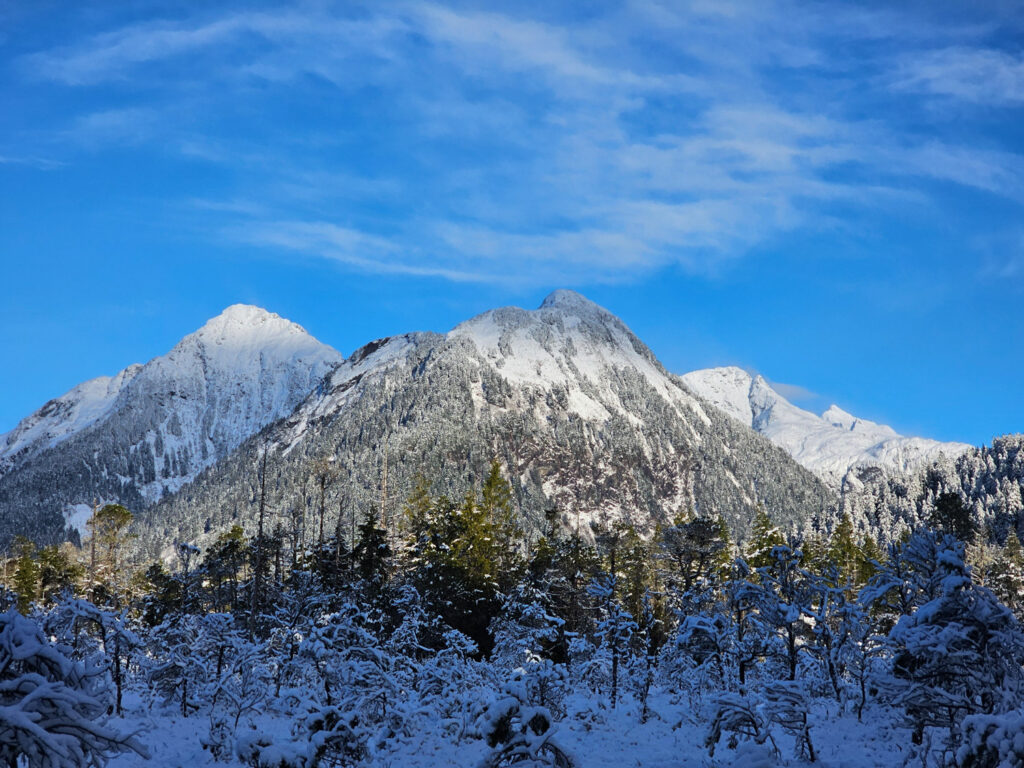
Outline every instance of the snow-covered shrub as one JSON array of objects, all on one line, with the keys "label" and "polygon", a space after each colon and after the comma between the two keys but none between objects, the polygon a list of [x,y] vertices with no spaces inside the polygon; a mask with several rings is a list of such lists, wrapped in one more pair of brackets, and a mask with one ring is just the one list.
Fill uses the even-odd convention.
[{"label": "snow-covered shrub", "polygon": [[306,768],[341,768],[357,765],[368,756],[365,738],[358,733],[359,716],[344,712],[336,707],[323,707],[308,714],[297,722],[297,729],[294,735],[300,738],[304,736],[308,743]]},{"label": "snow-covered shrub", "polygon": [[965,718],[962,727],[962,744],[957,754],[957,761],[960,768],[1024,768],[1024,710],[1020,709],[1000,715],[972,715]]},{"label": "snow-covered shrub", "polygon": [[586,637],[581,635],[569,639],[568,646],[569,663],[568,667],[573,680],[573,688],[584,689],[590,693],[596,694],[611,687],[611,660],[608,654]]},{"label": "snow-covered shrub", "polygon": [[210,726],[208,738],[203,741],[204,745],[217,760],[221,759],[229,753],[242,718],[260,712],[267,698],[271,684],[270,674],[262,659],[262,647],[250,642],[240,634],[232,634],[225,640],[230,642],[223,654],[218,655],[218,672],[208,684],[205,698],[210,702]]},{"label": "snow-covered shrub", "polygon": [[167,703],[175,702],[184,717],[201,709],[210,671],[198,649],[198,644],[201,633],[201,621],[199,617],[188,615],[180,615],[169,619],[152,630],[153,646],[153,655],[146,667],[146,678],[155,694]]},{"label": "snow-covered shrub", "polygon": [[771,548],[768,566],[758,569],[761,581],[761,588],[756,602],[760,621],[770,629],[768,649],[774,651],[777,663],[784,669],[788,680],[796,680],[802,652],[807,646],[811,631],[811,622],[808,618],[813,593],[810,574],[799,566],[802,556],[801,551],[785,545],[778,545]]},{"label": "snow-covered shrub", "polygon": [[35,768],[69,768],[102,764],[109,756],[131,750],[146,757],[146,750],[134,736],[122,734],[104,724],[109,696],[102,667],[69,658],[65,650],[49,641],[36,623],[12,609],[0,615],[0,762],[12,766],[20,765],[22,760]]},{"label": "snow-covered shrub", "polygon": [[492,662],[507,669],[513,669],[523,664],[538,662],[558,639],[560,627],[565,624],[563,620],[551,615],[544,606],[540,595],[534,590],[522,586],[514,595],[507,599],[496,617],[492,620],[490,628],[495,642],[491,655]]},{"label": "snow-covered shrub", "polygon": [[437,654],[418,665],[414,671],[414,687],[425,710],[440,723],[442,730],[459,744],[471,729],[478,703],[494,686],[490,666],[475,659],[477,648],[472,640],[457,630],[451,630],[443,635],[444,646]]},{"label": "snow-covered shrub", "polygon": [[253,729],[247,729],[236,737],[235,754],[244,763],[255,768],[350,768],[363,762],[369,754],[364,739],[356,731],[357,718],[333,706],[315,708],[295,719],[290,740],[275,739]]},{"label": "snow-covered shrub", "polygon": [[308,742],[302,742],[277,740],[264,733],[251,729],[238,735],[236,739],[236,755],[242,763],[253,768],[307,768]]},{"label": "snow-covered shrub", "polygon": [[722,690],[729,675],[724,660],[730,655],[731,645],[734,638],[731,625],[723,614],[681,616],[678,625],[660,655],[659,666],[666,683],[672,690],[694,695],[710,690]]},{"label": "snow-covered shrub", "polygon": [[810,674],[809,681],[816,694],[830,693],[841,703],[846,695],[844,676],[851,656],[856,654],[855,644],[865,636],[869,624],[867,615],[857,603],[848,600],[848,591],[836,566],[827,566],[824,575],[809,574],[808,598],[801,608],[810,630],[806,637],[806,644],[803,649],[816,663]]},{"label": "snow-covered shrub", "polygon": [[939,567],[938,557],[942,551],[957,546],[957,541],[953,537],[939,535],[927,529],[921,529],[914,532],[905,543],[889,545],[888,555],[879,565],[878,570],[859,594],[859,600],[863,606],[870,606],[885,630],[891,629],[901,616],[910,615],[920,606],[938,596],[944,570]]},{"label": "snow-covered shrub", "polygon": [[122,695],[129,677],[128,673],[144,643],[132,628],[127,609],[116,611],[102,609],[87,601],[66,596],[43,616],[43,630],[62,644],[69,647],[72,658],[79,660],[87,660],[104,668],[113,684],[115,691],[115,709],[118,714],[122,714]]},{"label": "snow-covered shrub", "polygon": [[904,709],[914,730],[914,741],[920,743],[925,727],[949,728],[951,743],[958,737],[957,726],[967,714],[992,714],[1012,707],[1024,681],[1024,636],[1011,612],[999,603],[990,591],[974,584],[963,560],[963,545],[950,539],[936,557],[938,567],[944,575],[938,582],[937,596],[910,615],[901,617],[888,636],[893,654],[891,676],[879,682],[887,698],[894,706]]},{"label": "snow-covered shrub", "polygon": [[764,694],[772,722],[776,723],[785,731],[794,737],[798,756],[811,762],[815,762],[815,752],[811,739],[808,718],[809,703],[806,691],[802,683],[798,681],[779,681],[768,685],[765,689]]},{"label": "snow-covered shrub", "polygon": [[778,755],[778,749],[770,731],[770,723],[761,706],[747,696],[736,694],[725,694],[714,701],[714,709],[705,743],[712,758],[723,734],[730,734],[726,745],[732,749],[737,748],[741,739],[748,740],[758,745],[770,744],[774,753]]},{"label": "snow-covered shrub", "polygon": [[527,676],[519,670],[503,687],[502,694],[490,701],[479,716],[474,726],[477,734],[486,741],[492,751],[479,763],[479,768],[496,768],[500,766],[514,764],[519,765],[552,766],[556,768],[576,768],[576,763],[554,738],[557,730],[551,711],[545,707],[530,704],[531,694]]},{"label": "snow-covered shrub", "polygon": [[545,659],[534,664],[526,665],[523,669],[523,679],[529,702],[549,710],[558,718],[565,717],[565,700],[569,690],[569,675],[564,665],[554,663]]},{"label": "snow-covered shrub", "polygon": [[388,639],[387,648],[390,653],[416,660],[421,659],[430,654],[432,638],[440,634],[437,619],[428,613],[418,592],[412,585],[404,584],[398,589],[393,602],[393,608],[401,616],[401,620]]},{"label": "snow-covered shrub", "polygon": [[599,607],[600,615],[595,631],[595,637],[600,641],[600,653],[608,659],[610,670],[610,682],[608,690],[612,708],[615,708],[619,694],[619,672],[624,660],[629,656],[631,641],[638,628],[636,621],[616,597],[617,578],[613,575],[605,575],[592,580],[587,591],[595,600]]}]

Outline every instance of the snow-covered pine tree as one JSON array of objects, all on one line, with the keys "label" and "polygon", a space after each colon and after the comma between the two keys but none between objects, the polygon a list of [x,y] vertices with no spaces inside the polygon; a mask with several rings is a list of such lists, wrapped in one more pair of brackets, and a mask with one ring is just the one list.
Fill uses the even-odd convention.
[{"label": "snow-covered pine tree", "polygon": [[987,589],[974,584],[964,560],[964,544],[947,536],[941,540],[936,560],[937,592],[934,598],[909,615],[903,615],[888,635],[892,656],[891,676],[883,681],[881,687],[890,703],[905,710],[912,728],[915,743],[921,743],[926,727],[948,728],[951,745],[955,747],[960,723],[967,714],[1002,712],[1016,704],[1015,698],[1024,681],[1024,633],[1010,611]]},{"label": "snow-covered pine tree", "polygon": [[600,612],[595,635],[600,640],[600,648],[610,661],[610,688],[609,693],[612,709],[616,707],[619,694],[619,675],[623,660],[629,653],[632,638],[637,629],[637,623],[625,609],[616,595],[617,580],[615,576],[609,574],[594,579],[588,589],[589,593],[595,598]]},{"label": "snow-covered pine tree", "polygon": [[745,560],[754,570],[770,565],[773,560],[772,552],[775,546],[786,546],[785,537],[763,508],[759,507],[751,526],[751,533],[744,547]]},{"label": "snow-covered pine tree", "polygon": [[992,568],[991,588],[1002,603],[1012,610],[1020,621],[1024,621],[1024,551],[1015,530],[1011,529],[1007,535],[1004,546],[997,556]]},{"label": "snow-covered pine tree", "polygon": [[758,569],[761,585],[757,603],[761,621],[773,630],[781,644],[783,661],[787,671],[787,680],[796,680],[800,651],[807,641],[810,631],[810,624],[806,619],[812,597],[809,574],[800,568],[801,552],[787,545],[777,545],[771,549],[768,565]]}]

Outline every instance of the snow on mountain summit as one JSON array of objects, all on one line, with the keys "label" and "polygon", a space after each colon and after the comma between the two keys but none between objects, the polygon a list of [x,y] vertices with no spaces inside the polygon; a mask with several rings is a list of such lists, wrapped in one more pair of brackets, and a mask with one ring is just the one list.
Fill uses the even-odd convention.
[{"label": "snow on mountain summit", "polygon": [[889,426],[856,417],[833,404],[822,414],[821,418],[831,425],[850,432],[855,432],[876,437],[880,442],[887,439],[902,437]]},{"label": "snow on mountain summit", "polygon": [[798,462],[834,485],[838,485],[851,467],[874,466],[897,472],[910,471],[943,455],[955,457],[972,447],[962,443],[945,443],[923,438],[901,436],[890,427],[856,417],[833,404],[820,416],[795,406],[774,390],[764,378],[735,367],[723,367],[695,371],[681,377],[687,387],[720,410],[764,435],[791,454]]},{"label": "snow on mountain summit", "polygon": [[574,291],[562,289],[552,293],[533,311],[510,307],[491,310],[460,324],[447,335],[450,339],[466,338],[472,340],[482,356],[509,382],[518,385],[565,389],[570,409],[585,418],[607,419],[611,413],[624,411],[619,397],[611,389],[615,370],[631,370],[641,374],[649,386],[676,407],[701,408],[680,389],[650,351],[618,317]]}]

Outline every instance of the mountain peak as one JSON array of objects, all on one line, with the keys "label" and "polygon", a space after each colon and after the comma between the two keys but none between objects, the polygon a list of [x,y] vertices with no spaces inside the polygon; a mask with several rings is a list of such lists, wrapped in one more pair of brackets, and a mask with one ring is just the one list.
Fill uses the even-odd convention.
[{"label": "mountain peak", "polygon": [[[0,477],[18,462],[27,462],[43,450],[52,449],[87,430],[92,430],[116,458],[145,445],[152,457],[148,474],[143,469],[121,488],[66,485],[59,493],[73,494],[53,502],[59,508],[62,502],[77,503],[95,496],[150,501],[190,480],[196,473],[268,423],[287,414],[343,360],[341,355],[306,332],[301,326],[259,307],[236,303],[178,342],[169,352],[141,365],[130,366],[115,376],[86,381],[19,422],[13,431],[0,437]],[[153,435],[136,444],[123,444],[127,435]],[[118,476],[109,465],[89,472]]]},{"label": "mountain peak", "polygon": [[[341,361],[341,356],[317,340],[300,325],[260,307],[246,304],[236,304],[228,307],[197,330],[183,339],[174,350],[189,349],[197,343],[206,347],[233,350],[244,358],[246,354],[256,355],[273,349],[277,355],[286,358],[292,354],[311,353],[317,355],[322,350],[330,350],[329,356],[337,358],[337,362]],[[240,358],[236,363],[241,364],[245,361]]]},{"label": "mountain peak", "polygon": [[557,289],[549,294],[540,305],[539,309],[563,309],[577,312],[581,310],[607,312],[603,308],[576,291],[568,289]]},{"label": "mountain peak", "polygon": [[859,419],[836,405],[832,404],[827,410],[822,413],[821,417],[831,425],[848,430],[852,430]]},{"label": "mountain peak", "polygon": [[234,304],[224,309],[221,313],[210,319],[197,332],[204,335],[208,333],[221,333],[232,330],[257,328],[269,324],[285,327],[295,326],[294,323],[258,306],[245,304]]},{"label": "mountain peak", "polygon": [[217,317],[222,318],[236,322],[262,322],[268,319],[274,318],[281,319],[276,313],[272,313],[265,309],[259,306],[241,303],[237,303],[226,307]]}]

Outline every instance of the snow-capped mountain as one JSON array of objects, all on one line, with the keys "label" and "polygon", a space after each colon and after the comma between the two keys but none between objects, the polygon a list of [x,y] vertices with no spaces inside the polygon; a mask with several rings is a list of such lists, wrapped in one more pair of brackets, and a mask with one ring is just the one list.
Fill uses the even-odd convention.
[{"label": "snow-capped mountain", "polygon": [[118,501],[138,510],[177,490],[266,425],[290,413],[343,359],[339,353],[316,340],[298,325],[257,307],[235,304],[178,343],[171,351],[143,365],[133,365],[115,376],[90,380],[40,408],[0,439],[0,543],[11,530],[34,531],[39,538],[49,541],[60,535],[64,520],[95,500]]},{"label": "snow-capped mountain", "polygon": [[258,456],[269,445],[274,498],[269,503],[283,521],[319,512],[309,485],[315,461],[332,459],[343,479],[327,491],[328,526],[349,525],[382,502],[385,453],[388,459],[387,514],[394,519],[419,472],[432,482],[434,492],[458,498],[480,480],[495,457],[507,468],[528,528],[542,520],[544,511],[556,506],[569,528],[625,520],[644,531],[687,510],[724,514],[736,533],[742,534],[759,504],[789,525],[797,525],[836,501],[833,492],[771,442],[707,405],[667,372],[643,343],[615,316],[572,291],[555,291],[534,311],[508,307],[485,312],[444,334],[418,333],[378,340],[357,351],[331,374],[324,387],[308,396],[292,414],[261,433],[175,495],[146,512],[146,545],[154,550],[169,539],[185,540],[235,522],[252,523]]},{"label": "snow-capped mountain", "polygon": [[754,376],[737,367],[722,367],[695,371],[681,377],[687,387],[723,412],[765,436],[784,449],[802,465],[815,472],[833,486],[838,487],[849,470],[856,467],[878,467],[891,472],[908,472],[943,455],[952,459],[970,449],[969,445],[902,436],[889,427],[856,417],[833,405],[820,416],[795,406],[779,394],[760,375]]}]

